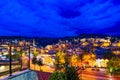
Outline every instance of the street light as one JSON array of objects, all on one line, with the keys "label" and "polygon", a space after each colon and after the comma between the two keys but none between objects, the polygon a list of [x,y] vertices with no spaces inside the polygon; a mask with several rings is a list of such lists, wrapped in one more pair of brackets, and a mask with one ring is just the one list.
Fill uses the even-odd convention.
[{"label": "street light", "polygon": [[11,47],[11,43],[10,41],[9,48],[9,53],[10,57],[9,58],[9,76],[12,76],[12,60]]},{"label": "street light", "polygon": [[20,50],[21,60],[21,65],[20,63],[21,67],[21,71],[22,69],[22,45]]},{"label": "street light", "polygon": [[30,68],[30,44],[29,46],[29,70]]},{"label": "street light", "polygon": [[22,69],[22,52],[23,48],[22,50],[23,44],[21,41],[19,44],[20,45],[20,49],[21,61],[20,65],[21,67],[21,71]]},{"label": "street light", "polygon": [[29,52],[28,51],[28,56],[29,60],[28,63],[28,67],[30,70],[30,42],[27,43],[27,44]]}]

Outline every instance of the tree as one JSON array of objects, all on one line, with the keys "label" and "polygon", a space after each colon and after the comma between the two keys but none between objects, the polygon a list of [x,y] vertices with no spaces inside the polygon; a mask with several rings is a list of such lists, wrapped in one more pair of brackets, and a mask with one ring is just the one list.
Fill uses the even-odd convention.
[{"label": "tree", "polygon": [[93,53],[89,54],[86,54],[82,55],[82,59],[85,61],[91,60],[95,60],[96,59],[96,55]]},{"label": "tree", "polygon": [[103,58],[108,59],[110,60],[112,57],[116,57],[115,53],[114,55],[110,50],[109,52],[107,52],[103,54]]},{"label": "tree", "polygon": [[120,72],[120,58],[112,57],[107,64],[108,69],[110,73],[116,73]]},{"label": "tree", "polygon": [[12,57],[13,59],[19,61],[20,63],[21,58],[20,54],[16,52],[14,53],[16,54],[12,55]]},{"label": "tree", "polygon": [[33,52],[33,55],[36,56],[39,54],[36,49],[36,47]]},{"label": "tree", "polygon": [[67,54],[66,56],[65,54],[65,64],[64,65],[65,69],[70,65],[70,61]]},{"label": "tree", "polygon": [[60,69],[60,64],[59,57],[57,55],[55,59],[55,64],[56,70],[59,69]]},{"label": "tree", "polygon": [[79,78],[79,74],[76,72],[79,71],[74,68],[76,67],[67,67],[65,71],[66,79],[67,80],[81,80]]},{"label": "tree", "polygon": [[80,57],[75,54],[74,53],[71,57],[71,64],[73,65],[79,61],[80,59],[78,58]]},{"label": "tree", "polygon": [[60,69],[64,67],[65,61],[65,53],[63,52],[58,52],[57,51],[56,55],[55,59],[56,57],[55,61],[56,69]]},{"label": "tree", "polygon": [[[39,64],[40,71],[42,71],[41,68],[41,67],[43,64],[43,62],[41,58],[37,61],[38,66]],[[41,72],[40,74],[41,80],[43,80],[43,78],[41,74]]]},{"label": "tree", "polygon": [[43,62],[41,58],[37,61],[38,66],[39,64],[40,70],[41,72],[41,67],[43,64]]},{"label": "tree", "polygon": [[66,80],[66,77],[64,73],[59,71],[55,71],[50,77],[49,80]]},{"label": "tree", "polygon": [[34,64],[34,69],[35,71],[35,66],[37,62],[37,58],[34,56],[32,60],[32,64]]}]

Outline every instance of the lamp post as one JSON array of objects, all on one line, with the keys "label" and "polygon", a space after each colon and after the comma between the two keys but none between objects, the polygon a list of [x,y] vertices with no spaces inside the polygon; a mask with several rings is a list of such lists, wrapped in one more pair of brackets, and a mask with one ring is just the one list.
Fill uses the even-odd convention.
[{"label": "lamp post", "polygon": [[9,60],[9,76],[12,76],[12,58],[11,47],[11,43],[10,41],[9,48],[9,57],[10,55]]},{"label": "lamp post", "polygon": [[30,44],[28,44],[29,52],[28,51],[29,55],[28,54],[29,57],[29,61],[28,66],[30,70]]},{"label": "lamp post", "polygon": [[21,71],[22,69],[22,45],[20,51],[21,58],[21,62],[20,67],[21,65]]},{"label": "lamp post", "polygon": [[21,59],[20,60],[20,68],[22,71],[22,52],[23,48],[22,50],[23,44],[22,42],[19,42],[20,54]]},{"label": "lamp post", "polygon": [[82,64],[81,73],[81,80],[82,80],[82,70],[83,66],[82,61],[82,55],[80,56],[81,60],[81,66]]}]

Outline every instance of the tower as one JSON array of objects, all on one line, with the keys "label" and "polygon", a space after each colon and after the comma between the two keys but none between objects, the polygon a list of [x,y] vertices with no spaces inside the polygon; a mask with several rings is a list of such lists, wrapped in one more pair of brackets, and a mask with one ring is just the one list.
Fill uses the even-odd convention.
[{"label": "tower", "polygon": [[33,38],[33,46],[35,47],[36,46],[35,41]]}]

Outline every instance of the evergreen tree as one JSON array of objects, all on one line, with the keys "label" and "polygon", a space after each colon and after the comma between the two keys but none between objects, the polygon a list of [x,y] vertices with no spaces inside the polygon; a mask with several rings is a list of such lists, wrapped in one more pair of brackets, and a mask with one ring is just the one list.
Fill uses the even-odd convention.
[{"label": "evergreen tree", "polygon": [[41,72],[41,67],[43,64],[41,57],[37,62],[38,66],[39,64],[40,70]]},{"label": "evergreen tree", "polygon": [[32,64],[34,64],[34,69],[35,71],[35,66],[37,62],[37,58],[34,56],[32,60]]},{"label": "evergreen tree", "polygon": [[80,80],[79,77],[79,76],[76,69],[74,68],[76,67],[67,67],[65,71],[66,79],[69,80]]}]

